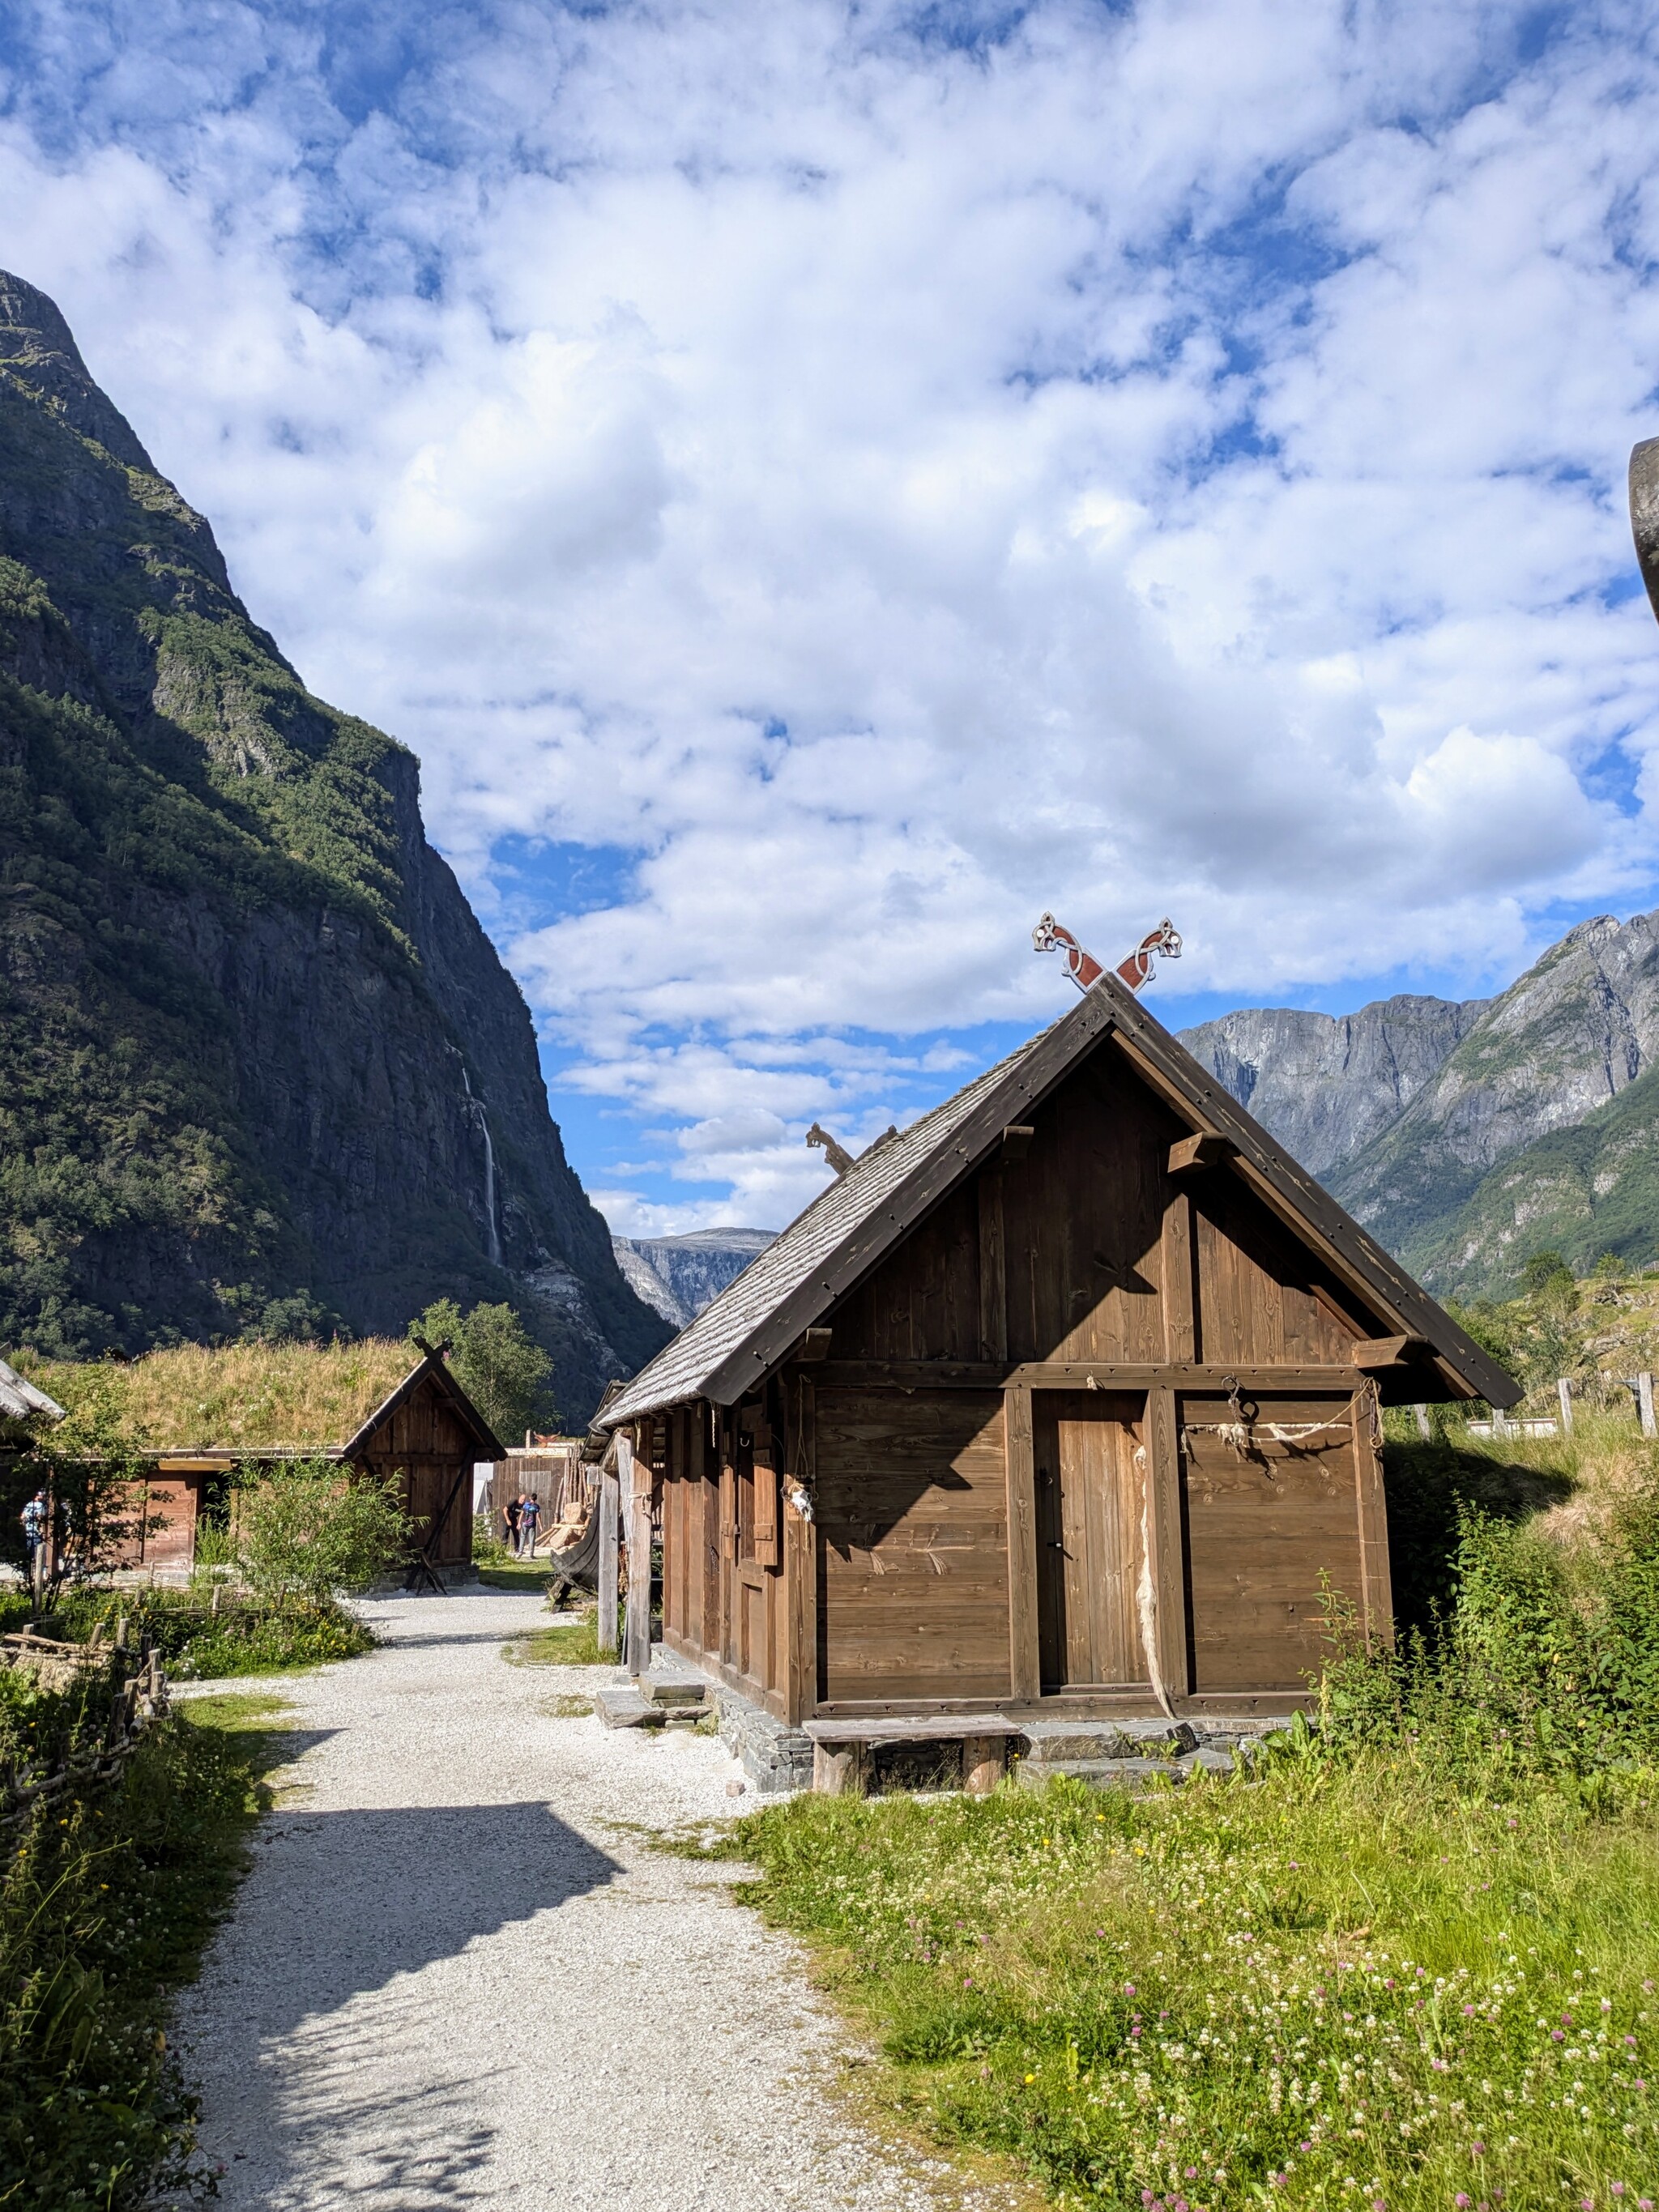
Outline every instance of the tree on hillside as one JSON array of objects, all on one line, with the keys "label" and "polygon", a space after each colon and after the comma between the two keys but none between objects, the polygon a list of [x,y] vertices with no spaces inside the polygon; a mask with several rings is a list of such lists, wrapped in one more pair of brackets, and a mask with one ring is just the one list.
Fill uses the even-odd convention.
[{"label": "tree on hillside", "polygon": [[547,1389],[552,1364],[550,1356],[530,1337],[519,1314],[509,1304],[478,1304],[464,1316],[453,1299],[434,1301],[411,1325],[410,1334],[434,1346],[447,1340],[451,1344],[450,1362],[458,1382],[503,1441],[511,1442],[526,1428],[554,1426],[559,1419]]}]

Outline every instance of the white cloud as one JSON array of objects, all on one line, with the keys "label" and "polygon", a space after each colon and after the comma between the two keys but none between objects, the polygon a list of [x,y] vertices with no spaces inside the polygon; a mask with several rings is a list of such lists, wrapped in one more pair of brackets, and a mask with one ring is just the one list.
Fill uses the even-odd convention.
[{"label": "white cloud", "polygon": [[[1065,987],[1024,949],[1036,913],[1052,905],[1105,954],[1170,912],[1188,945],[1178,981],[1249,995],[1457,957],[1471,984],[1521,956],[1554,902],[1644,896],[1654,873],[1647,774],[1659,726],[1659,651],[1644,605],[1607,597],[1632,574],[1620,487],[1628,443],[1655,426],[1657,59],[1633,11],[1586,8],[1524,62],[1522,8],[1302,9],[1294,39],[1266,0],[1157,0],[1121,15],[1058,1],[956,44],[899,8],[736,5],[568,15],[392,12],[368,47],[234,8],[202,39],[184,12],[48,12],[0,133],[6,260],[59,297],[98,373],[168,471],[216,521],[248,600],[318,688],[418,747],[432,830],[464,872],[568,1065],[563,1085],[662,1135],[633,1176],[592,1161],[613,1216],[656,1226],[783,1217],[823,1182],[802,1135],[816,1114],[860,1143],[951,1080],[907,1040],[1051,1012]],[[632,854],[606,904],[514,921],[489,856],[507,832]],[[1641,812],[1588,799],[1577,778],[1624,752]]]}]

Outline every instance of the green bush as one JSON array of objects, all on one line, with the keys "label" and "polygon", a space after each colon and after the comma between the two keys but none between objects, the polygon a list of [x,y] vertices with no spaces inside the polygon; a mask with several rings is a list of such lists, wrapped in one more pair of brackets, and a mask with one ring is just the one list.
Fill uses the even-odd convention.
[{"label": "green bush", "polygon": [[234,1532],[235,1560],[241,1574],[253,1589],[278,1604],[295,1596],[321,1606],[337,1590],[363,1589],[409,1553],[410,1524],[401,1507],[398,1477],[376,1481],[359,1475],[348,1479],[333,1462],[316,1458],[275,1462],[239,1490]]},{"label": "green bush", "polygon": [[209,1597],[196,1591],[159,1589],[82,1591],[63,1601],[55,1617],[68,1635],[84,1642],[100,1622],[112,1637],[117,1622],[125,1618],[129,1642],[155,1646],[169,1674],[179,1680],[207,1680],[252,1675],[356,1656],[375,1647],[376,1638],[364,1622],[333,1600],[289,1599],[286,1601],[225,1600],[214,1613]]},{"label": "green bush", "polygon": [[[119,1782],[85,1800],[41,1810],[0,1874],[0,2194],[8,2212],[64,2212],[78,2204],[128,2212],[213,2193],[192,2158],[196,2108],[166,2048],[165,2014],[169,1991],[188,1978],[240,1870],[244,1835],[258,1808],[257,1762],[248,1745],[175,1718],[157,1727],[132,1756]],[[15,1725],[15,1678],[9,1680],[7,1725]]]}]

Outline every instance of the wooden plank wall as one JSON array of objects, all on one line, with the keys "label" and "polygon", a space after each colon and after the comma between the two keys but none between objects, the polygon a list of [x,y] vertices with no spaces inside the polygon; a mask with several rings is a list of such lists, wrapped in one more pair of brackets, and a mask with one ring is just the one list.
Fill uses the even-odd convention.
[{"label": "wooden plank wall", "polygon": [[1011,1694],[1006,1498],[1001,1395],[993,1392],[871,1392],[820,1388],[816,1394],[817,1511],[823,1562],[817,1625],[821,1695],[828,1703],[1005,1698]]},{"label": "wooden plank wall", "polygon": [[1024,1157],[994,1162],[945,1201],[834,1315],[834,1359],[1161,1362],[1184,1358],[1248,1366],[1342,1363],[1353,1338],[1375,1332],[1375,1321],[1356,1312],[1328,1274],[1223,1167],[1173,1182],[1165,1173],[1170,1146],[1188,1132],[1106,1041],[1033,1115],[1034,1138]]},{"label": "wooden plank wall", "polygon": [[459,1563],[471,1559],[471,1468],[477,1455],[476,1441],[433,1385],[423,1383],[392,1411],[371,1436],[356,1464],[382,1477],[402,1474],[405,1510],[422,1523],[418,1540],[424,1546],[452,1492],[458,1472],[463,1476],[433,1555],[441,1563]]},{"label": "wooden plank wall", "polygon": [[784,1577],[788,1552],[780,1522],[780,1466],[793,1437],[785,1386],[775,1382],[763,1398],[728,1410],[700,1402],[676,1409],[668,1423],[660,1508],[664,1558],[664,1641],[781,1717],[787,1704],[788,1609]]}]

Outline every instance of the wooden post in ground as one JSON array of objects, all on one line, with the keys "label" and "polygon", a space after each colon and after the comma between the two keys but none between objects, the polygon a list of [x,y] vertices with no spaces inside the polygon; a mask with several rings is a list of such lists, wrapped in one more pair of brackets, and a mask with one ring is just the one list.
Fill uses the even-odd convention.
[{"label": "wooden post in ground", "polygon": [[987,1796],[994,1790],[1003,1774],[1006,1739],[1001,1737],[964,1737],[963,1747],[963,1785],[967,1794]]},{"label": "wooden post in ground", "polygon": [[1638,1407],[1642,1433],[1650,1439],[1659,1433],[1656,1425],[1654,1401],[1653,1376],[1650,1371],[1642,1370],[1637,1377]]},{"label": "wooden post in ground", "polygon": [[652,1560],[651,1469],[648,1462],[633,1458],[633,1487],[629,1501],[628,1547],[629,1577],[625,1657],[629,1674],[640,1680],[648,1674],[650,1663]]},{"label": "wooden post in ground", "polygon": [[[600,1650],[615,1653],[618,1647],[618,1533],[620,1477],[617,1471],[605,1468],[601,1474],[599,1504],[599,1525],[597,1639]],[[617,1438],[617,1455],[619,1468],[626,1459],[631,1489],[631,1452],[625,1440]]]},{"label": "wooden post in ground", "polygon": [[1564,1435],[1570,1437],[1573,1434],[1573,1412],[1571,1385],[1569,1379],[1564,1376],[1558,1379],[1558,1389],[1562,1431]]},{"label": "wooden post in ground", "polygon": [[863,1794],[867,1786],[868,1765],[867,1747],[859,1742],[816,1742],[814,1747],[813,1791],[821,1794]]},{"label": "wooden post in ground", "polygon": [[1423,1441],[1431,1441],[1432,1433],[1426,1404],[1416,1404],[1412,1407],[1418,1432]]}]

